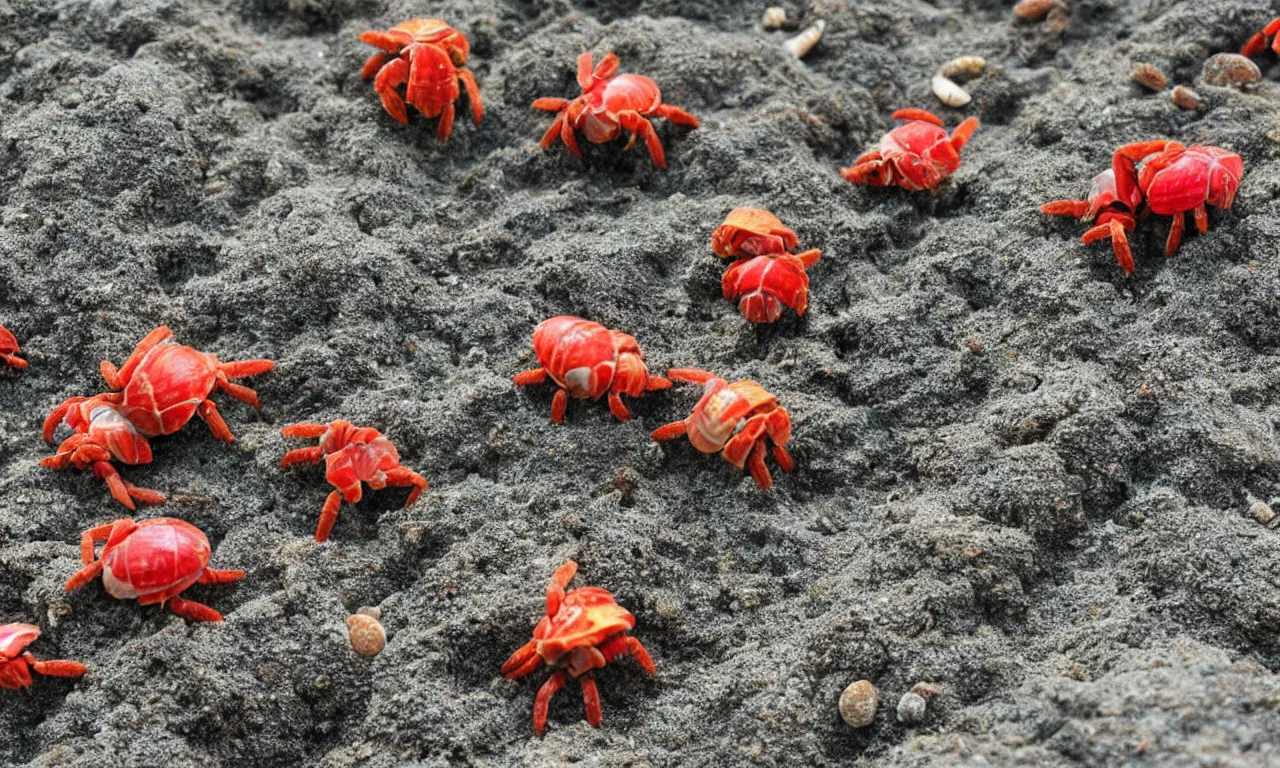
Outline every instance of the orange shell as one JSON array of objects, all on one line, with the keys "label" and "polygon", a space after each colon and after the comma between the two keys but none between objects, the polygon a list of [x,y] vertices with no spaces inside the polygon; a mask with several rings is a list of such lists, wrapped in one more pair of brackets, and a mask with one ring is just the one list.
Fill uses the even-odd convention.
[{"label": "orange shell", "polygon": [[771,212],[755,208],[737,208],[730,212],[723,223],[713,233],[711,246],[714,253],[725,258],[761,255],[794,249],[799,241],[796,234]]},{"label": "orange shell", "polygon": [[349,617],[346,622],[349,630],[349,636],[351,644],[355,652],[363,656],[375,656],[383,650],[386,644],[386,633],[379,621],[373,616],[362,613],[358,613]]}]

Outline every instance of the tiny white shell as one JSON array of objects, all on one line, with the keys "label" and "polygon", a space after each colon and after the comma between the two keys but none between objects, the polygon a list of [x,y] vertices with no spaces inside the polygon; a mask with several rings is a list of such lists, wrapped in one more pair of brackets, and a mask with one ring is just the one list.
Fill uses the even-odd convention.
[{"label": "tiny white shell", "polygon": [[962,88],[951,80],[941,75],[935,75],[931,80],[932,89],[936,96],[945,104],[952,107],[961,107],[971,102],[971,96]]},{"label": "tiny white shell", "polygon": [[765,9],[762,20],[762,24],[765,29],[777,29],[782,27],[786,22],[786,12],[784,8],[780,7],[769,7]]},{"label": "tiny white shell", "polygon": [[825,28],[825,21],[819,20],[794,37],[784,42],[786,49],[797,58],[802,58],[810,52],[818,43]]}]

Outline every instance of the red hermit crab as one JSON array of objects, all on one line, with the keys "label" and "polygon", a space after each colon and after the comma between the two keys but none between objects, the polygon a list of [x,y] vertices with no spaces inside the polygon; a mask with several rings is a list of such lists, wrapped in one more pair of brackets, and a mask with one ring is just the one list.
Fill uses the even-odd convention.
[{"label": "red hermit crab", "polygon": [[1094,222],[1093,226],[1082,235],[1081,242],[1089,243],[1109,236],[1118,262],[1126,273],[1133,274],[1134,264],[1126,233],[1133,230],[1136,225],[1135,216],[1142,201],[1142,194],[1136,185],[1127,185],[1126,198],[1122,199],[1118,193],[1114,169],[1108,168],[1094,178],[1090,193],[1086,200],[1059,200],[1046,203],[1039,209],[1045,214],[1071,216],[1085,222]]},{"label": "red hermit crab", "polygon": [[907,190],[936,189],[942,181],[959,167],[961,161],[959,153],[979,126],[978,120],[972,117],[965,119],[949,136],[943,128],[943,121],[928,111],[917,109],[901,109],[892,114],[892,120],[907,120],[882,137],[877,148],[859,157],[853,166],[841,170],[842,177],[853,183],[874,186],[898,186]]},{"label": "red hermit crab", "polygon": [[1175,141],[1156,140],[1129,144],[1118,148],[1112,157],[1118,196],[1125,200],[1136,186],[1153,214],[1172,217],[1172,226],[1166,242],[1166,255],[1173,256],[1179,248],[1185,226],[1185,214],[1190,211],[1201,235],[1208,231],[1207,204],[1221,209],[1230,209],[1244,172],[1242,157],[1217,147],[1196,145],[1187,148]]},{"label": "red hermit crab", "polygon": [[19,350],[19,345],[14,335],[5,326],[0,326],[0,362],[16,369],[26,368],[28,364],[26,360],[15,355]]},{"label": "red hermit crab", "polygon": [[[448,140],[455,118],[455,103],[461,93],[459,81],[467,93],[474,122],[478,127],[484,114],[483,102],[474,75],[464,66],[470,54],[467,38],[438,19],[413,19],[384,32],[371,30],[361,34],[359,39],[384,51],[373,55],[363,65],[362,78],[366,80],[376,75],[374,87],[386,111],[401,124],[408,124],[406,101],[427,119],[439,116],[437,136],[440,141]],[[406,83],[405,96],[401,97],[397,89]]]},{"label": "red hermit crab", "polygon": [[551,698],[564,685],[567,675],[580,679],[588,722],[593,727],[599,727],[602,721],[602,710],[597,686],[591,672],[620,656],[631,655],[648,674],[655,673],[655,664],[641,642],[625,633],[635,626],[635,617],[617,604],[609,591],[595,587],[584,587],[565,592],[576,572],[577,563],[570,561],[558,568],[546,589],[546,614],[534,629],[534,638],[512,655],[502,666],[501,673],[509,679],[518,679],[536,670],[544,663],[556,670],[541,687],[535,699],[533,722],[535,732],[541,736],[545,728]]},{"label": "red hermit crab", "polygon": [[[209,396],[215,388],[256,408],[258,404],[256,393],[252,389],[232,383],[229,379],[263,374],[273,369],[274,363],[268,360],[254,360],[223,363],[216,356],[184,346],[168,342],[173,332],[161,325],[144,338],[119,370],[109,361],[101,361],[101,372],[109,387],[124,391],[99,395],[94,399],[119,405],[121,412],[142,435],[149,437],[171,434],[179,429],[197,413],[206,421],[216,437],[230,442],[235,439]],[[84,398],[71,398],[59,405],[45,421],[43,431],[45,441],[51,443],[56,429],[73,406]]]},{"label": "red hermit crab", "polygon": [[789,253],[798,243],[795,233],[770,212],[754,208],[738,208],[730,212],[725,221],[712,234],[712,250],[719,256],[728,258],[750,256],[731,265],[722,278],[722,292],[729,301],[739,299],[739,310],[749,321],[759,323],[772,322],[780,318],[782,305],[790,307],[799,315],[803,315],[807,307],[809,281],[805,270],[819,260],[821,253],[818,249],[810,249],[798,254]]},{"label": "red hermit crab", "polygon": [[1270,47],[1275,53],[1280,54],[1280,33],[1280,18],[1276,18],[1267,24],[1262,31],[1258,32],[1251,36],[1241,50],[1241,54],[1247,57],[1252,56],[1267,48],[1267,38],[1273,38]]},{"label": "red hermit crab", "polygon": [[774,459],[785,472],[794,470],[794,461],[785,448],[791,433],[791,421],[788,412],[778,405],[775,397],[753,380],[741,380],[730,383],[708,372],[695,369],[671,369],[667,373],[672,380],[705,385],[704,394],[687,419],[662,426],[652,432],[651,438],[657,441],[671,440],[687,434],[693,446],[703,453],[722,452],[723,458],[740,470],[747,467],[759,488],[768,490],[772,485],[772,478],[764,462],[766,438],[772,440]]},{"label": "red hermit crab", "polygon": [[320,438],[319,445],[290,451],[282,458],[281,467],[285,468],[298,463],[318,463],[322,457],[326,460],[326,480],[337,489],[331,492],[325,501],[315,535],[317,543],[328,539],[343,500],[355,504],[363,498],[362,481],[377,491],[388,486],[414,486],[404,506],[411,506],[428,486],[426,478],[400,465],[398,452],[390,440],[373,428],[359,428],[344,420],[336,420],[328,424],[302,423],[287,426],[282,429],[283,436],[297,438]]},{"label": "red hermit crab", "polygon": [[680,108],[662,103],[660,91],[656,83],[648,77],[631,74],[618,74],[619,58],[611,53],[606,55],[593,70],[592,54],[585,52],[579,55],[577,80],[584,92],[574,100],[548,97],[535,100],[532,108],[559,113],[539,144],[544,149],[550,147],[558,135],[577,158],[583,158],[574,133],[575,129],[581,129],[588,140],[594,143],[604,143],[617,138],[624,129],[631,134],[626,149],[630,149],[638,136],[644,140],[655,167],[666,168],[663,147],[648,117],[661,117],[675,123],[695,128],[700,124],[697,118]]},{"label": "red hermit crab", "polygon": [[40,631],[37,626],[21,623],[0,624],[0,689],[19,690],[32,684],[31,671],[48,677],[75,678],[83,676],[86,671],[85,665],[79,662],[62,660],[40,661],[24,649],[39,637]]},{"label": "red hermit crab", "polygon": [[[202,604],[177,596],[193,584],[225,584],[245,578],[244,570],[216,570],[207,567],[211,553],[210,545],[204,533],[191,524],[172,518],[155,518],[136,523],[132,519],[124,518],[83,532],[81,540],[81,557],[85,566],[68,580],[64,590],[69,592],[85,585],[101,574],[106,592],[118,599],[136,599],[140,605],[165,604],[175,614],[195,621],[218,622],[224,620],[218,612]],[[107,542],[95,560],[95,544],[100,541]]]},{"label": "red hermit crab", "polygon": [[106,482],[112,497],[131,510],[135,509],[134,500],[147,504],[162,504],[167,498],[160,492],[137,487],[123,480],[111,462],[115,460],[130,465],[151,463],[152,453],[148,442],[107,395],[91,398],[72,398],[65,403],[65,421],[74,433],[61,443],[54,455],[41,460],[41,465],[56,470],[72,468],[83,470],[92,467],[95,477]]},{"label": "red hermit crab", "polygon": [[598,399],[607,393],[610,411],[620,420],[627,421],[632,417],[619,395],[638,397],[648,391],[664,390],[671,386],[671,382],[662,377],[649,374],[637,341],[632,336],[577,317],[558,316],[542,321],[533,332],[533,345],[540,367],[516,375],[513,379],[515,385],[522,386],[544,383],[548,375],[559,388],[552,401],[552,422],[563,422],[568,397]]}]

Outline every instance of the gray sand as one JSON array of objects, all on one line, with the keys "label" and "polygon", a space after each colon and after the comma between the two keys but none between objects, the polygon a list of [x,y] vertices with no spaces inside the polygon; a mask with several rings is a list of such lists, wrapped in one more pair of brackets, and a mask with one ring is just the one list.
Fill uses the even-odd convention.
[{"label": "gray sand", "polygon": [[[1147,60],[1189,85],[1209,54],[1234,49],[1280,11],[1276,1],[1077,0],[1066,35],[1012,21],[1006,2],[815,2],[827,36],[802,64],[759,26],[762,4],[695,1],[0,0],[0,321],[19,335],[31,368],[0,375],[0,619],[39,622],[38,655],[85,661],[89,675],[0,696],[0,762],[39,766],[742,765],[1280,766],[1280,532],[1247,514],[1250,500],[1280,498],[1280,294],[1276,242],[1280,235],[1280,66],[1271,52],[1258,57],[1264,81],[1243,91],[1197,85],[1204,108],[1188,113],[1128,82],[1131,64]],[[262,411],[215,396],[238,442],[219,444],[201,422],[153,443],[157,460],[124,476],[174,499],[139,516],[181,516],[210,534],[214,566],[249,570],[245,582],[187,593],[228,615],[225,625],[198,625],[90,588],[65,596],[60,585],[78,566],[78,532],[124,513],[89,474],[41,469],[40,420],[63,397],[100,391],[99,359],[120,360],[159,322],[173,326],[180,341],[231,359],[272,357],[278,370],[254,381]],[[572,401],[565,425],[548,423],[552,386],[516,390],[509,377],[532,365],[531,328],[550,314],[578,314],[636,335],[655,370],[692,365],[762,382],[793,412],[797,469],[765,494],[720,458],[648,440],[649,430],[687,414],[699,391],[688,385],[631,402],[636,420],[618,424],[603,403]],[[1247,172],[1235,204],[1166,260],[1167,218],[1143,222],[1134,237],[1138,274],[1126,279],[1105,244],[1079,245],[1080,224],[1036,211],[1045,200],[1083,195],[1115,145],[1159,136],[1220,145],[1243,155]],[[545,672],[511,683],[497,669],[531,634],[551,571],[569,557],[582,564],[577,582],[613,590],[659,665],[654,679],[622,660],[599,674],[605,727],[587,727],[576,681],[556,698],[545,739],[532,736],[530,709]],[[479,131],[463,115],[447,145],[434,139],[434,121],[392,122],[357,72],[370,50],[356,36],[418,16],[440,16],[468,35],[488,113]],[[536,96],[575,96],[574,56],[616,51],[625,69],[655,77],[667,99],[704,119],[697,131],[659,123],[670,169],[655,171],[643,150],[585,144],[586,162],[535,145],[551,118],[528,107]],[[718,294],[722,265],[707,247],[712,227],[737,205],[768,206],[825,256],[813,269],[810,314],[753,328]],[[343,510],[329,544],[311,540],[327,487],[319,467],[278,471],[284,423],[341,417],[384,430],[433,487],[413,509],[395,489]],[[890,127],[889,112],[904,105],[934,109],[952,126],[971,113],[984,122],[938,195],[853,187],[837,174]],[[943,109],[927,85],[939,64],[961,54],[990,61],[965,110]],[[373,661],[352,654],[343,620],[360,605],[380,605],[390,643]],[[866,677],[885,699],[873,726],[853,732],[837,716],[839,691]],[[897,723],[899,697],[922,680],[941,687],[920,724]]]}]

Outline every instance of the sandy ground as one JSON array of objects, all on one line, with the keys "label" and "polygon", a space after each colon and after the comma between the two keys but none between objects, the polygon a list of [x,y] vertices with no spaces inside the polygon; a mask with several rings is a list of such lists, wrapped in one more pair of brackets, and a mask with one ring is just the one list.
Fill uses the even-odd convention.
[{"label": "sandy ground", "polygon": [[[1280,278],[1280,64],[1267,52],[1261,82],[1242,91],[1196,85],[1205,105],[1191,113],[1128,82],[1131,65],[1146,60],[1189,85],[1210,53],[1233,50],[1280,9],[1256,0],[1076,0],[1066,34],[1012,21],[1007,2],[822,2],[790,14],[829,23],[822,44],[801,64],[760,26],[761,6],[724,1],[0,0],[0,321],[19,334],[32,367],[0,376],[0,619],[40,623],[36,654],[85,661],[89,675],[0,696],[0,763],[38,766],[743,765],[1280,766],[1280,532],[1247,513],[1251,501],[1280,498]],[[216,566],[250,572],[239,586],[193,588],[188,595],[226,613],[225,625],[200,625],[108,597],[98,585],[64,596],[80,531],[123,513],[89,474],[40,469],[39,422],[61,398],[100,391],[98,359],[120,360],[157,323],[224,359],[272,357],[278,370],[255,381],[262,411],[216,397],[238,441],[222,445],[199,423],[154,443],[156,461],[124,474],[175,498],[141,514],[181,516],[209,532]],[[531,328],[550,314],[578,314],[636,335],[655,370],[690,365],[763,382],[793,414],[797,471],[765,494],[719,458],[648,440],[651,428],[686,415],[699,393],[688,385],[633,401],[634,422],[616,423],[602,403],[572,402],[565,425],[549,424],[551,386],[516,390],[509,377],[532,364]],[[1247,172],[1234,206],[1165,259],[1166,218],[1144,222],[1134,237],[1138,273],[1127,279],[1103,244],[1079,245],[1080,224],[1038,214],[1041,201],[1082,195],[1119,143],[1161,137],[1221,145],[1243,156]],[[659,665],[653,679],[625,660],[599,674],[605,727],[587,727],[576,682],[554,702],[546,738],[533,737],[529,713],[543,673],[511,683],[497,669],[531,635],[549,574],[568,557],[582,564],[577,583],[612,589]],[[479,130],[463,119],[442,145],[431,121],[392,122],[357,72],[369,50],[359,32],[435,15],[467,33],[488,112]],[[612,51],[704,121],[697,131],[660,123],[670,169],[657,172],[641,149],[585,144],[586,162],[535,145],[551,118],[528,107],[536,96],[575,96],[574,56]],[[810,314],[752,328],[718,294],[722,266],[707,247],[712,227],[737,205],[768,206],[825,256],[813,270]],[[278,471],[284,423],[341,417],[384,430],[433,487],[413,509],[395,489],[343,510],[330,543],[311,540],[326,488],[320,468]],[[889,112],[904,105],[936,109],[952,126],[971,113],[984,122],[938,195],[853,187],[836,174],[890,127]],[[941,62],[970,53],[991,63],[964,110],[942,109],[927,84]],[[391,641],[372,662],[351,654],[343,620],[360,605],[380,605]],[[885,699],[873,726],[854,732],[837,717],[839,691],[866,677]],[[941,688],[920,724],[896,722],[897,698],[919,681]]]}]

